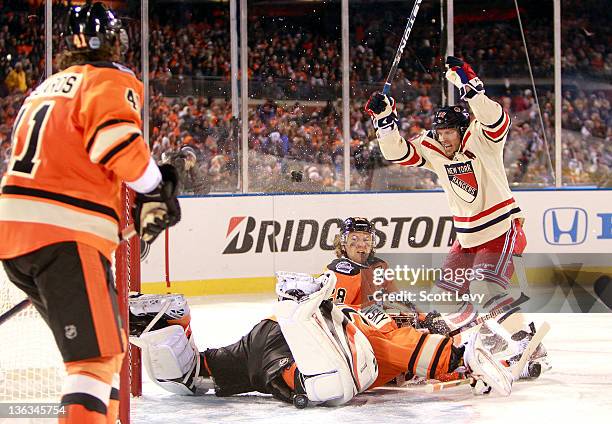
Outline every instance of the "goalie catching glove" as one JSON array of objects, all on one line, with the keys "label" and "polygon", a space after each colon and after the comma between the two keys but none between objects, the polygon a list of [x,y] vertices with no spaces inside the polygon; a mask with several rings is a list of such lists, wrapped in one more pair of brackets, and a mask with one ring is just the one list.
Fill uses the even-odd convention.
[{"label": "goalie catching glove", "polygon": [[447,66],[446,78],[459,89],[461,99],[472,99],[476,94],[480,94],[485,92],[483,83],[478,77],[470,65],[460,59],[453,56],[448,56],[446,60],[446,68]]},{"label": "goalie catching glove", "polygon": [[141,239],[148,243],[152,243],[162,231],[174,225],[180,221],[181,215],[180,205],[177,198],[178,184],[179,178],[176,170],[171,164],[164,164],[159,167],[162,177],[161,183],[152,191],[148,193],[138,193],[136,197],[135,204],[132,210],[132,214],[135,228]]}]

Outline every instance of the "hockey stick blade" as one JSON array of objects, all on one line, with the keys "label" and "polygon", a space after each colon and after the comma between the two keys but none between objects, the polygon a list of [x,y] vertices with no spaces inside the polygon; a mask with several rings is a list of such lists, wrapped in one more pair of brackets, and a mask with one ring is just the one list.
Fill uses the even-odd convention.
[{"label": "hockey stick blade", "polygon": [[608,308],[612,310],[612,281],[610,277],[605,274],[597,279],[594,285],[594,290],[596,294],[599,298]]},{"label": "hockey stick blade", "polygon": [[30,300],[26,298],[1,315],[0,316],[0,325],[7,321],[12,317],[20,312],[30,305]]},{"label": "hockey stick blade", "polygon": [[416,0],[405,28],[405,30],[397,50],[390,70],[383,88],[383,94],[389,94],[392,82],[394,78],[398,68],[405,47],[413,26],[422,0]]},{"label": "hockey stick blade", "polygon": [[545,321],[540,326],[532,338],[523,352],[519,360],[512,368],[512,375],[515,381],[519,380],[520,375],[532,354],[534,353],[538,346],[549,331],[550,329],[550,324]]},{"label": "hockey stick blade", "polygon": [[511,310],[528,301],[530,298],[522,292],[518,299],[511,303],[507,305],[501,306],[480,317],[475,318],[474,320],[468,323],[461,327],[455,329],[449,332],[448,336],[452,337],[471,328],[475,326],[483,323],[488,320],[500,315]]}]

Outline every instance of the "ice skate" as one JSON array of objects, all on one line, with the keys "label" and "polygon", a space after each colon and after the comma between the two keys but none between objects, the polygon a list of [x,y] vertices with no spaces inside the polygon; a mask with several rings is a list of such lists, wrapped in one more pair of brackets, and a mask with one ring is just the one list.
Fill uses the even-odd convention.
[{"label": "ice skate", "polygon": [[130,295],[129,302],[129,312],[130,336],[139,336],[145,331],[151,331],[164,328],[170,325],[177,324],[181,325],[188,332],[190,317],[190,310],[186,300],[182,294],[168,294],[164,295],[150,294],[141,294],[139,293]]},{"label": "ice skate", "polygon": [[[552,367],[546,350],[542,343],[540,343],[530,358],[524,370],[521,372],[520,379],[533,379],[538,377],[543,372],[549,371]],[[518,362],[522,354],[529,342],[533,337],[535,333],[535,326],[533,322],[528,325],[528,330],[520,330],[514,333],[511,338],[518,343],[519,349],[518,347],[519,352],[508,359],[509,366],[512,366]]]}]

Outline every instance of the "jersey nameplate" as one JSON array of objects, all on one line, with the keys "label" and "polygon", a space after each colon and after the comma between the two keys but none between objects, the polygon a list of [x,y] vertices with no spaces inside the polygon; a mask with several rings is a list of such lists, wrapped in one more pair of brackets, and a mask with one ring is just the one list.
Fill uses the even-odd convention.
[{"label": "jersey nameplate", "polygon": [[57,96],[69,98],[74,98],[81,84],[83,78],[83,74],[71,73],[59,73],[47,79],[29,95],[31,98],[46,97],[57,97]]}]

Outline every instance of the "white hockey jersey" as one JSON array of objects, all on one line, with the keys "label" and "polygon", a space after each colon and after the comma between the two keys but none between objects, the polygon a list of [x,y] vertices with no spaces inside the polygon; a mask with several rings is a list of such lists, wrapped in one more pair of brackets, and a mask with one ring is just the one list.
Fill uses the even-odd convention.
[{"label": "white hockey jersey", "polygon": [[467,102],[476,118],[469,126],[462,140],[461,146],[452,159],[447,158],[440,143],[434,139],[433,131],[424,131],[418,136],[406,141],[400,136],[396,126],[379,129],[377,133],[381,150],[386,159],[401,165],[424,167],[436,173],[447,197],[453,217],[458,239],[462,247],[474,247],[496,238],[510,229],[512,220],[518,217],[522,221],[524,217],[510,190],[503,162],[503,150],[510,125],[510,118],[500,105],[490,99],[484,94],[478,94]]}]

